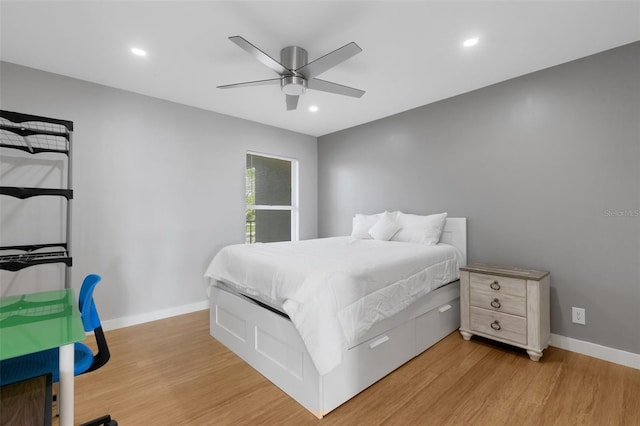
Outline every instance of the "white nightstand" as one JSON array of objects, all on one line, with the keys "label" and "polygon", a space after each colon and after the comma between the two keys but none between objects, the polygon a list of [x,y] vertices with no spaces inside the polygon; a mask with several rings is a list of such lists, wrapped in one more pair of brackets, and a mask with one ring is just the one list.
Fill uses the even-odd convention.
[{"label": "white nightstand", "polygon": [[550,277],[549,272],[514,268],[503,266],[472,264],[460,268],[460,283],[461,323],[460,332],[465,340],[469,340],[473,334],[526,349],[531,360],[538,361],[542,356],[542,351],[548,347],[550,336],[550,312],[549,289]]}]

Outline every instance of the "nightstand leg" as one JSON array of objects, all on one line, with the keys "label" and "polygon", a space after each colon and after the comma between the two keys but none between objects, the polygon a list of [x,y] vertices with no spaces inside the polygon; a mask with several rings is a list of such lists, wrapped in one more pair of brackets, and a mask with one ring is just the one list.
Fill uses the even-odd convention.
[{"label": "nightstand leg", "polygon": [[527,350],[527,352],[531,360],[537,362],[542,357],[543,353],[540,351],[531,350]]},{"label": "nightstand leg", "polygon": [[466,331],[462,331],[462,329],[460,332],[462,336],[465,341],[469,341],[471,339],[472,335],[472,334]]}]

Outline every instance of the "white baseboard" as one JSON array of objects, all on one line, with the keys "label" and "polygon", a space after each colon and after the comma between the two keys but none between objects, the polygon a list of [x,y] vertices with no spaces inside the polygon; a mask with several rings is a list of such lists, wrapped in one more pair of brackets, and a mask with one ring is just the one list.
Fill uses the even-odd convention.
[{"label": "white baseboard", "polygon": [[209,300],[203,300],[205,301],[197,302],[192,304],[179,306],[147,313],[102,321],[103,330],[105,331],[117,329],[171,317],[207,309],[209,308]]},{"label": "white baseboard", "polygon": [[[592,343],[554,334],[551,334],[551,345],[563,349],[622,365],[640,370],[640,354],[633,353]],[[209,308],[209,301],[205,300],[200,302],[137,315],[102,321],[102,326],[105,331],[117,329],[189,313],[207,309]]]},{"label": "white baseboard", "polygon": [[592,343],[554,334],[551,334],[551,345],[563,349],[622,365],[640,370],[640,354],[633,353]]}]

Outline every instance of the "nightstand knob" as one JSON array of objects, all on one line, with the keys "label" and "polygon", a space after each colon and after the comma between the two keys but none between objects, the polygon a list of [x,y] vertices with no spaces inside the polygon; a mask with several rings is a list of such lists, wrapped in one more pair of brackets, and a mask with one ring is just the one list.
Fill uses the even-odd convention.
[{"label": "nightstand knob", "polygon": [[496,320],[490,325],[492,329],[496,330],[500,330],[501,328],[501,327],[498,321]]},{"label": "nightstand knob", "polygon": [[500,301],[496,298],[490,302],[490,305],[494,308],[499,309],[501,306]]},{"label": "nightstand knob", "polygon": [[490,284],[490,288],[494,290],[500,290],[501,287],[500,286],[498,282],[499,281],[494,281]]}]

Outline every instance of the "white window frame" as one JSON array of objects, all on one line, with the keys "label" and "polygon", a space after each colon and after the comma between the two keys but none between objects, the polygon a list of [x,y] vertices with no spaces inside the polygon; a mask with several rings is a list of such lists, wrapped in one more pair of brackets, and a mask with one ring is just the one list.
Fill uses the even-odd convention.
[{"label": "white window frame", "polygon": [[246,186],[246,155],[252,155],[281,160],[288,161],[291,163],[291,206],[275,205],[245,205],[245,215],[247,210],[287,210],[291,211],[291,241],[299,241],[299,161],[294,158],[270,154],[254,151],[247,151],[244,158],[245,180],[245,188]]}]

